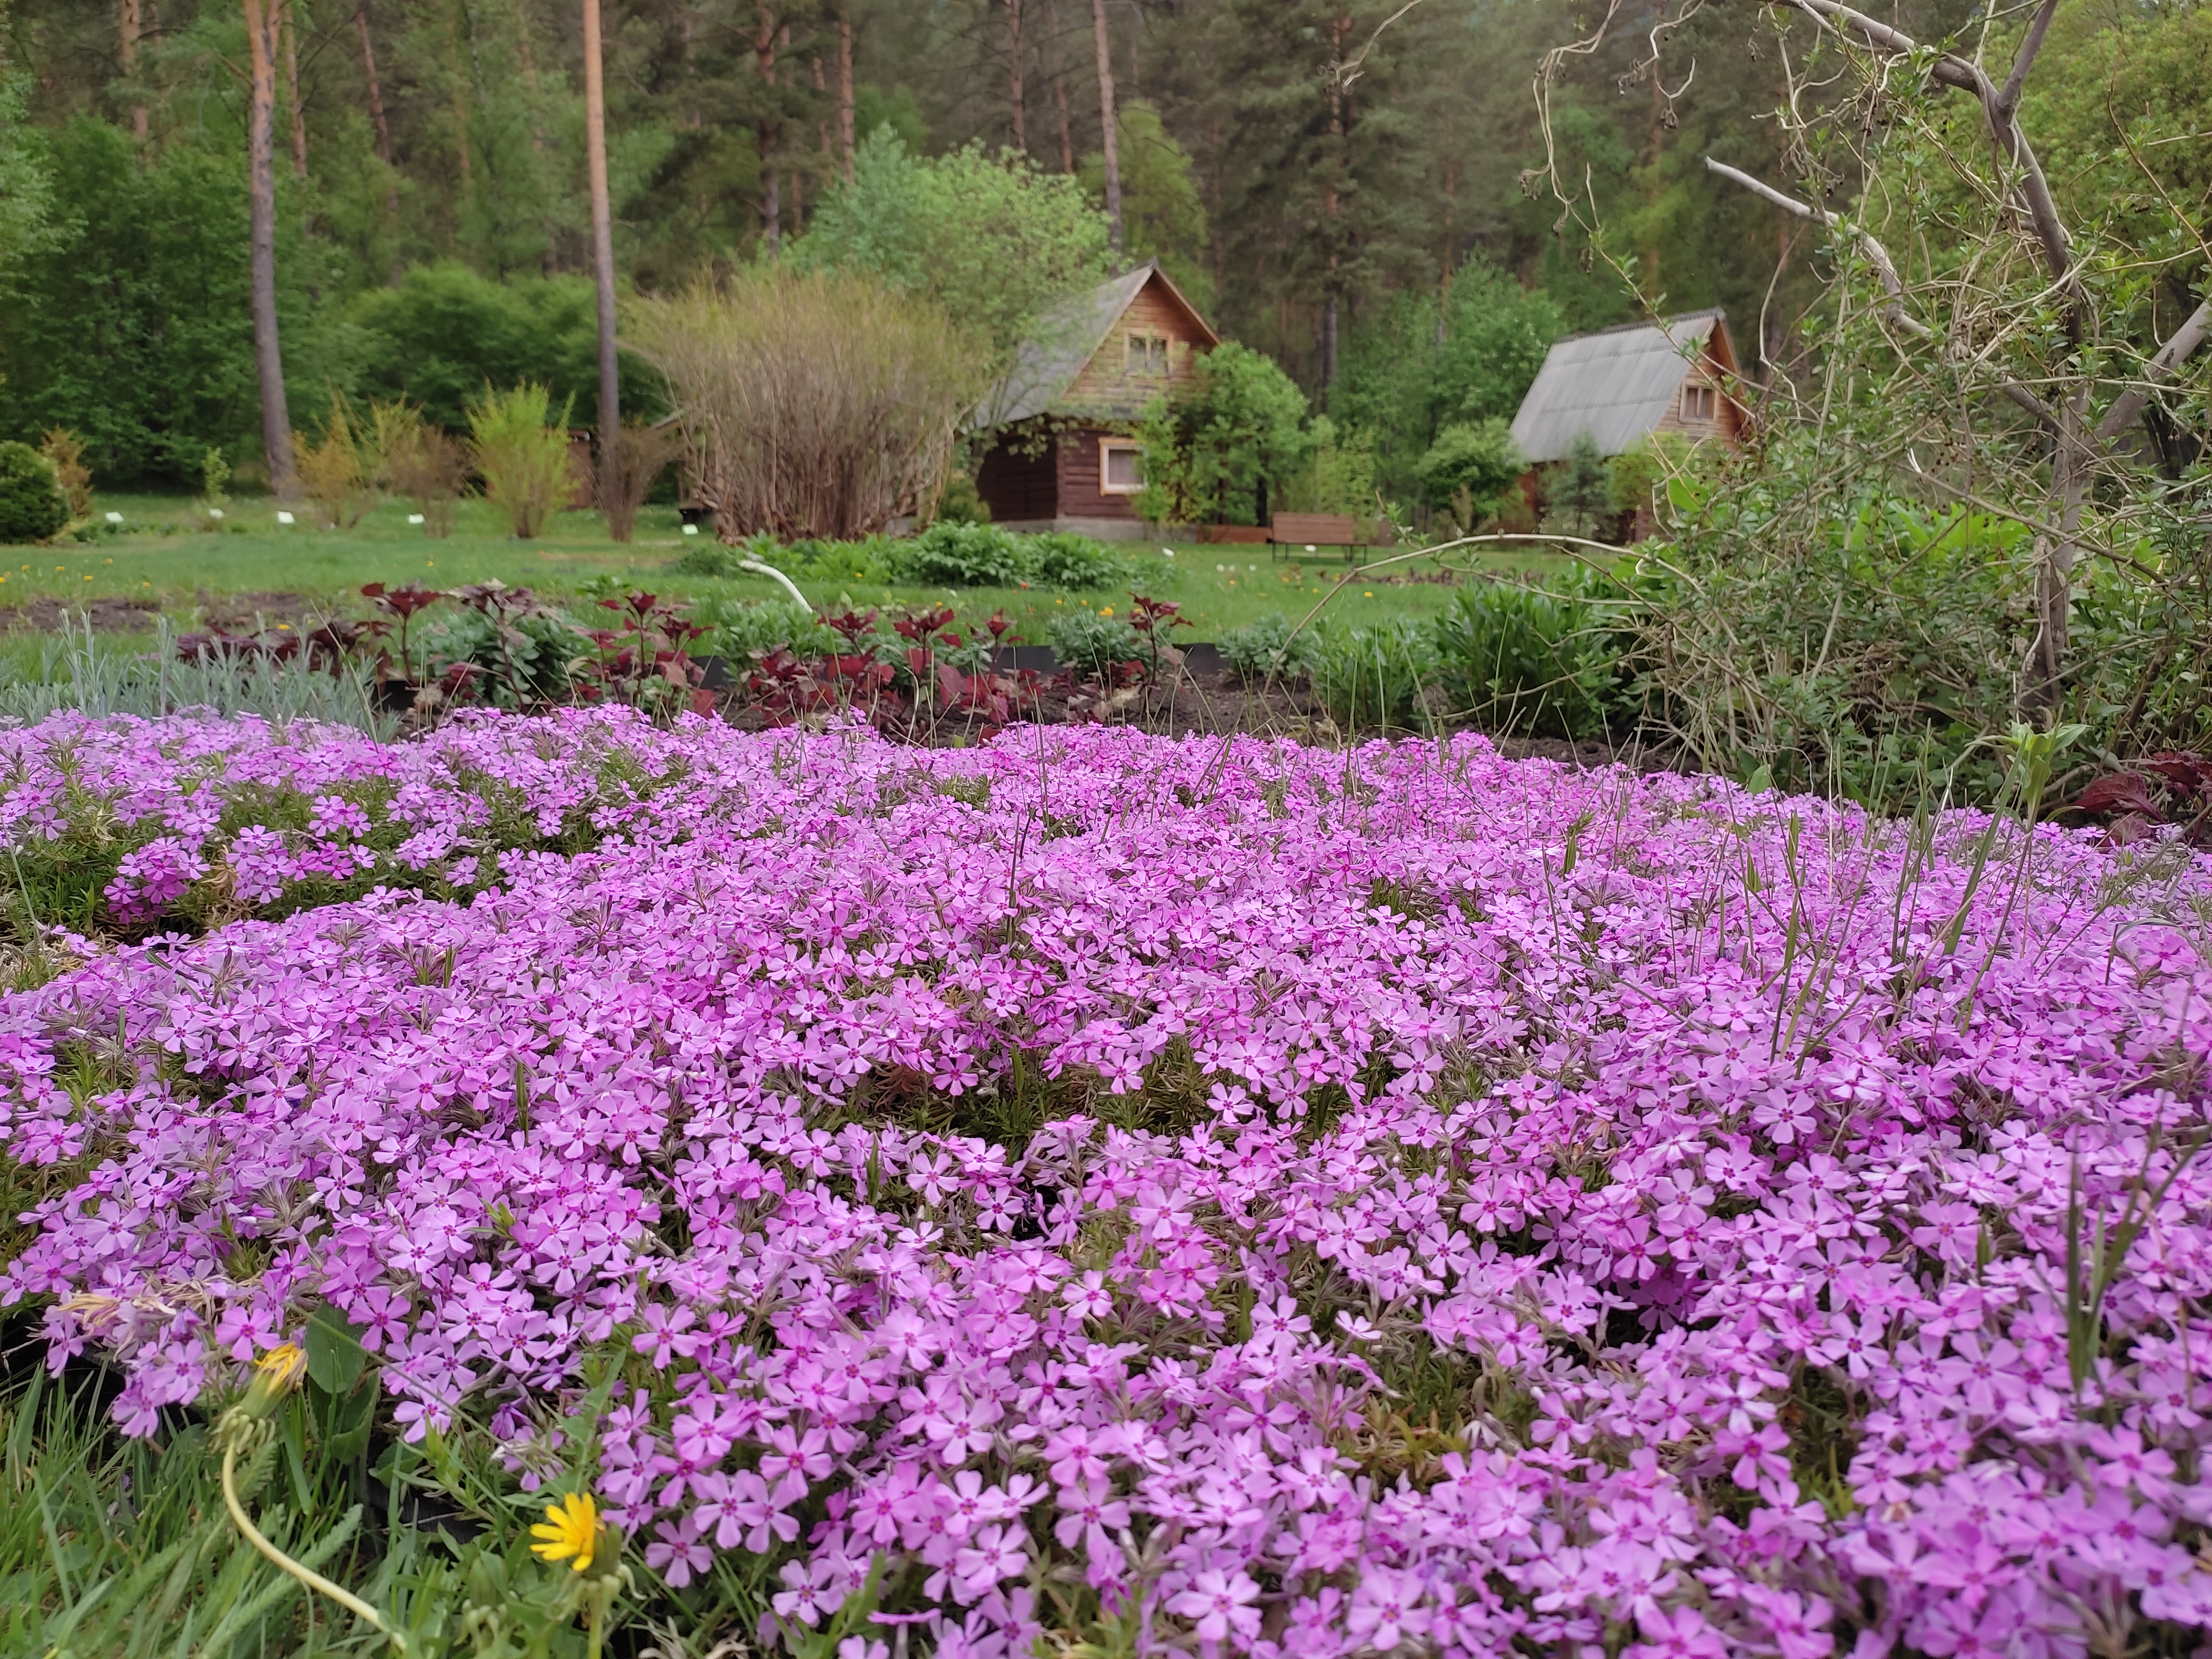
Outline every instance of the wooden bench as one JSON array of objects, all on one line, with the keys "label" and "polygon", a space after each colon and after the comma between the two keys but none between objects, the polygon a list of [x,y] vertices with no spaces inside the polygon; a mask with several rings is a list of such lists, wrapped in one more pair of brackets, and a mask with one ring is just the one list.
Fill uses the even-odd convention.
[{"label": "wooden bench", "polygon": [[1346,515],[1310,514],[1279,514],[1273,515],[1270,539],[1276,547],[1342,547],[1349,555],[1353,549],[1383,544],[1388,538],[1376,533],[1382,527],[1376,520]]}]

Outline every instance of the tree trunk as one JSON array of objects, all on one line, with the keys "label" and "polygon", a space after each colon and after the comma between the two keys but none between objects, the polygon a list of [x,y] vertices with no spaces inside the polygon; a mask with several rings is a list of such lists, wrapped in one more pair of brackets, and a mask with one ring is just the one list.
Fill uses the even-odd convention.
[{"label": "tree trunk", "polygon": [[459,217],[465,219],[473,201],[472,161],[469,131],[470,118],[466,93],[467,79],[466,62],[471,56],[468,41],[464,39],[462,18],[457,15],[453,21],[453,35],[455,49],[451,72],[460,191]]},{"label": "tree trunk", "polygon": [[303,183],[307,179],[307,126],[301,97],[294,0],[283,0],[278,16],[283,45],[287,98],[289,107],[293,173],[296,181]]},{"label": "tree trunk", "polygon": [[1102,147],[1104,173],[1105,204],[1109,222],[1110,250],[1118,262],[1123,246],[1121,179],[1118,159],[1118,129],[1105,0],[1092,0],[1102,124]]},{"label": "tree trunk", "polygon": [[611,240],[611,212],[606,147],[599,0],[583,0],[582,15],[588,184],[596,278],[599,362],[599,498],[602,513],[613,514],[617,487],[617,447],[621,441],[614,260]]},{"label": "tree trunk", "polygon": [[1007,0],[1008,38],[1010,64],[1010,94],[1012,144],[1017,150],[1027,152],[1022,33],[1022,0]]},{"label": "tree trunk", "polygon": [[841,13],[837,21],[838,46],[838,124],[842,174],[847,184],[853,183],[855,137],[855,101],[854,62],[854,30],[849,17]]},{"label": "tree trunk", "polygon": [[1333,252],[1329,257],[1329,286],[1325,296],[1322,334],[1322,406],[1327,410],[1329,394],[1337,374],[1339,346],[1340,301],[1335,284],[1337,278],[1337,257]]},{"label": "tree trunk", "polygon": [[[1340,182],[1344,171],[1349,118],[1343,84],[1333,75],[1328,82],[1328,128],[1332,142],[1323,197],[1324,237],[1327,252],[1322,343],[1322,392],[1324,409],[1337,374],[1341,276],[1338,231],[1340,206]],[[1332,21],[1333,61],[1341,63],[1352,20],[1341,15]]]},{"label": "tree trunk", "polygon": [[[781,250],[781,176],[775,164],[781,129],[772,112],[763,117],[757,128],[757,143],[763,190],[761,210],[763,242],[770,258],[779,257]],[[773,89],[776,83],[775,64],[776,23],[770,8],[763,3],[757,9],[760,24],[755,40],[756,66],[763,82],[771,89],[770,104],[773,110]]]},{"label": "tree trunk", "polygon": [[[1065,74],[1056,67],[1051,80],[1059,120],[1059,129],[1064,174],[1073,176],[1076,170],[1072,131],[1072,114]],[[1055,0],[1045,0],[1045,21],[1048,37],[1054,40],[1059,39]]]},{"label": "tree trunk", "polygon": [[[388,223],[396,239],[400,222],[398,197],[389,125],[382,97],[369,23],[366,15],[365,0],[356,0],[354,20],[360,44],[368,104],[375,139],[375,153],[386,169],[386,206]],[[395,246],[392,279],[396,283],[399,275],[399,258]]]},{"label": "tree trunk", "polygon": [[272,492],[282,499],[296,496],[297,484],[278,334],[274,247],[276,209],[273,173],[274,115],[276,95],[270,0],[242,0],[249,40],[251,85],[248,139],[250,210],[251,299],[264,443]]},{"label": "tree trunk", "polygon": [[[789,169],[790,202],[789,234],[795,238],[803,234],[805,170],[803,166]],[[784,58],[778,83],[797,85],[797,68],[791,57],[791,31],[787,23],[780,30],[779,43]]]},{"label": "tree trunk", "polygon": [[2038,537],[2033,544],[2036,566],[2035,632],[2022,678],[2019,702],[2021,714],[2030,719],[2045,713],[2055,718],[2063,695],[2063,678],[2067,666],[2069,608],[2082,511],[2094,459],[2087,422],[2087,393],[2085,389],[2069,398],[2052,400],[2057,420],[2052,466],[2057,538]]},{"label": "tree trunk", "polygon": [[[133,78],[138,45],[143,33],[143,17],[140,0],[119,0],[119,62],[125,80]],[[131,108],[131,124],[134,139],[143,142],[149,137],[149,106],[135,97]]]},{"label": "tree trunk", "polygon": [[[817,146],[819,173],[825,191],[836,175],[832,164],[831,121],[826,117],[817,125]],[[825,70],[820,55],[810,56],[809,64],[815,90],[827,109],[828,88]]]}]

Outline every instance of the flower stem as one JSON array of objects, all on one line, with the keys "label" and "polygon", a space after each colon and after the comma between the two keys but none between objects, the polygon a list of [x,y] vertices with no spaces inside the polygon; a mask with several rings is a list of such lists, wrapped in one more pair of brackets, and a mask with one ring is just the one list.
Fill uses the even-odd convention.
[{"label": "flower stem", "polygon": [[[247,1516],[237,1496],[234,1481],[235,1443],[226,1447],[222,1472],[222,1492],[228,1512],[243,1536],[268,1560],[299,1582],[341,1604],[375,1627],[402,1656],[408,1652],[404,1636],[390,1626],[376,1609],[348,1591],[287,1556],[260,1533]],[[596,1659],[598,1644],[595,1626],[592,1649]]]}]

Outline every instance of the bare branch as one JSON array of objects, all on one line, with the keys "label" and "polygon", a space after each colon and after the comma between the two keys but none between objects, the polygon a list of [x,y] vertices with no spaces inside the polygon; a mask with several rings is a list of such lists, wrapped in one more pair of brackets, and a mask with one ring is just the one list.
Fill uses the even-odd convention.
[{"label": "bare branch", "polygon": [[2009,121],[2017,107],[2029,71],[2042,46],[2047,29],[2057,6],[2057,0],[2044,0],[2015,57],[2013,67],[1993,106],[1993,114]]},{"label": "bare branch", "polygon": [[1707,156],[1704,163],[1710,172],[1734,182],[1799,217],[1850,231],[1866,255],[1892,303],[1884,310],[1898,327],[1921,338],[1933,337],[1934,331],[1905,312],[1903,284],[1890,256],[1882,245],[1863,228],[1850,225],[1834,213],[1798,201],[1740,170]]},{"label": "bare branch", "polygon": [[[1881,243],[1864,230],[1832,212],[1797,200],[1743,172],[1708,156],[1704,161],[1708,171],[1740,185],[1796,216],[1850,232],[1863,251],[1890,300],[1882,313],[1901,331],[1923,339],[1936,338],[1935,331],[1905,311],[1904,287],[1892,258]],[[2000,380],[1998,387],[2008,398],[2040,421],[2056,423],[2056,416],[2049,405],[2028,388],[2009,380]]]},{"label": "bare branch", "polygon": [[1407,0],[1404,4],[1377,25],[1358,52],[1348,60],[1327,65],[1325,75],[1334,81],[1340,88],[1347,90],[1358,77],[1364,62],[1383,33],[1423,3],[1425,0]]},{"label": "bare branch", "polygon": [[[1856,34],[1866,44],[1893,54],[1909,55],[1921,51],[1919,43],[1905,33],[1834,0],[1767,0],[1767,3],[1788,6],[1802,11],[1833,30]],[[1972,63],[1945,52],[1937,55],[1930,70],[1942,83],[1981,95],[1988,85],[1986,77]]]},{"label": "bare branch", "polygon": [[[2070,244],[2039,163],[2017,124],[2013,108],[2000,104],[2003,95],[1978,65],[1948,51],[1936,56],[1931,70],[1938,82],[1972,94],[1980,101],[2002,159],[2019,172],[2018,188],[2053,276],[2069,279],[2069,290],[2078,295],[2078,284],[2072,282]],[[1914,37],[1834,0],[1767,0],[1767,3],[1790,7],[1810,15],[1834,31],[1855,35],[1868,46],[1893,55],[1909,55],[1923,50]],[[2023,82],[2048,22],[2048,10],[2056,0],[2046,0],[2044,15],[2039,16],[2013,70],[2014,77]],[[2016,102],[2019,93],[2008,80],[2007,89]]]},{"label": "bare branch", "polygon": [[2212,328],[2212,298],[2207,298],[2180,326],[2146,366],[2142,379],[2118,398],[2095,428],[2098,439],[2110,441],[2140,419],[2153,389],[2203,344]]}]

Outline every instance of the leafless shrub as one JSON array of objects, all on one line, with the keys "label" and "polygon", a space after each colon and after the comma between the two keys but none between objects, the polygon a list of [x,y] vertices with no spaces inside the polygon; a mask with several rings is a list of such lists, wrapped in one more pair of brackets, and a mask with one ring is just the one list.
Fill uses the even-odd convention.
[{"label": "leafless shrub", "polygon": [[365,466],[362,435],[343,399],[332,389],[324,434],[319,442],[311,444],[302,434],[293,434],[296,468],[300,481],[322,528],[351,529],[375,501],[372,465]]},{"label": "leafless shrub", "polygon": [[384,487],[409,501],[421,517],[426,535],[441,538],[451,535],[455,507],[465,486],[471,467],[465,447],[443,430],[422,421],[418,413],[403,405],[379,405],[372,409],[380,433],[380,476]]},{"label": "leafless shrub", "polygon": [[719,536],[732,544],[763,529],[782,538],[858,538],[882,531],[895,515],[927,514],[950,473],[957,422],[986,388],[988,352],[956,330],[930,301],[893,293],[863,275],[837,272],[798,273],[774,267],[741,273],[720,287],[699,286],[678,297],[634,301],[629,312],[628,342],[665,374],[675,396],[689,472],[715,511]]},{"label": "leafless shrub", "polygon": [[683,435],[673,427],[625,422],[614,435],[614,499],[600,502],[613,541],[625,544],[631,541],[638,514],[659,476],[684,451]]}]

